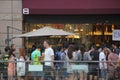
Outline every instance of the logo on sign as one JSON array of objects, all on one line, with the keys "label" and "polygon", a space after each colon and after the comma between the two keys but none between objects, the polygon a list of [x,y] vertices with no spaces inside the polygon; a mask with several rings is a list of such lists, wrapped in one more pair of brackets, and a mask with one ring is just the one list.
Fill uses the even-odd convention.
[{"label": "logo on sign", "polygon": [[23,14],[29,14],[29,8],[23,8]]}]

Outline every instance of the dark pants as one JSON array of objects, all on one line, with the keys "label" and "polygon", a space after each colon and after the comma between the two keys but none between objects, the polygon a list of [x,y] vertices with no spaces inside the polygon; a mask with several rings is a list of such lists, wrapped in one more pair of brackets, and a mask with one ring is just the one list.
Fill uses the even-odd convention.
[{"label": "dark pants", "polygon": [[51,66],[44,66],[44,68],[45,80],[55,80],[55,74],[53,73],[55,73],[54,69],[51,68]]}]

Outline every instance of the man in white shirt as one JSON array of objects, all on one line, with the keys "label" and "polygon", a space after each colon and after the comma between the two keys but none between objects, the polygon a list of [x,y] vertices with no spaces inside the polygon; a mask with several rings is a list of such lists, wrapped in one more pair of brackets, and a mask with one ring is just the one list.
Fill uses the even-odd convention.
[{"label": "man in white shirt", "polygon": [[[44,73],[45,71],[45,78],[49,78],[53,79],[53,77],[51,76],[51,72],[54,66],[54,61],[53,63],[54,59],[54,52],[52,48],[50,46],[50,41],[46,40],[47,41],[44,41],[45,52],[44,55],[45,67],[44,66],[45,70]],[[50,77],[48,77],[49,75]]]},{"label": "man in white shirt", "polygon": [[106,78],[107,72],[107,68],[106,57],[105,53],[107,49],[107,47],[105,46],[102,47],[102,52],[100,52],[99,57],[99,62],[100,60],[99,64],[101,72],[102,79],[105,80]]}]

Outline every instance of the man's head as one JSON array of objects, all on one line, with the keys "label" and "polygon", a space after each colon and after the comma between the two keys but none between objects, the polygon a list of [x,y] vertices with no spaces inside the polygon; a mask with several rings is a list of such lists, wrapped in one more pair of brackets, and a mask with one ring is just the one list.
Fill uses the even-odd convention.
[{"label": "man's head", "polygon": [[39,50],[42,48],[39,46],[37,46],[36,49]]},{"label": "man's head", "polygon": [[51,47],[50,46],[50,41],[49,40],[45,40],[43,44],[45,48]]},{"label": "man's head", "polygon": [[102,51],[105,52],[107,51],[107,49],[106,45],[103,45],[102,47]]},{"label": "man's head", "polygon": [[9,52],[10,50],[11,49],[7,46],[4,48],[5,52]]},{"label": "man's head", "polygon": [[114,49],[118,47],[117,46],[114,42],[112,45],[112,46]]},{"label": "man's head", "polygon": [[63,43],[63,48],[66,49],[68,49],[69,45],[69,43],[65,43],[64,45]]},{"label": "man's head", "polygon": [[11,44],[11,49],[17,50],[16,49],[16,45],[15,44]]},{"label": "man's head", "polygon": [[97,50],[97,49],[96,45],[92,45],[91,48],[92,51]]}]

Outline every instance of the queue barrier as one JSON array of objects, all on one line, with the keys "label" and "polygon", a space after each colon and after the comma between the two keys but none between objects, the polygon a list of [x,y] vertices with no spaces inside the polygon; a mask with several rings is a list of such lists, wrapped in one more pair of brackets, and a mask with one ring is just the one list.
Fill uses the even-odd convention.
[{"label": "queue barrier", "polygon": [[28,72],[29,71],[43,71],[43,65],[33,65],[29,64]]},{"label": "queue barrier", "polygon": [[74,70],[77,71],[75,70],[80,71],[84,71],[88,73],[89,72],[88,69],[88,65],[86,64],[79,64],[81,65],[75,64],[77,65],[71,65],[73,71]]},{"label": "queue barrier", "polygon": [[[93,68],[91,67],[90,67],[89,63],[99,63],[99,61],[54,61],[55,63],[59,62],[63,63],[68,62],[72,63],[71,68],[73,71],[77,71],[77,74],[76,72],[72,73],[76,76],[75,77],[79,78],[79,74],[81,74],[78,72],[87,72],[89,76],[90,68]],[[44,73],[45,73],[44,68],[45,68],[43,64],[39,65],[34,65],[30,64],[33,62],[31,61],[24,61],[26,64],[26,73],[25,77],[27,77],[27,78],[23,80],[34,80],[32,77],[31,73],[33,70],[33,72],[37,71],[38,73],[38,71]],[[55,68],[49,71],[48,69],[48,72],[50,72],[54,75],[48,75],[46,76],[51,76],[55,78],[54,80],[63,80],[62,76],[63,76],[64,69],[62,70],[63,69],[58,69],[56,65],[53,67]],[[0,80],[6,80],[8,79],[4,79],[4,74],[2,70],[4,67],[5,66],[0,65],[0,68],[2,68],[0,71]],[[17,64],[19,62],[24,62],[22,61],[4,61],[0,60],[1,65],[2,64],[6,62],[6,63],[11,62],[13,62]],[[98,64],[97,70],[96,70],[98,74],[97,75],[99,79],[97,80],[102,80],[101,77],[101,75],[99,70],[99,66]],[[115,79],[115,78],[112,80],[120,80],[120,77],[119,79]],[[44,61],[39,61],[43,63],[46,62]],[[52,61],[45,61],[47,62],[51,62]],[[16,77],[17,79],[17,74],[15,75]],[[118,73],[119,75],[120,73],[120,72]],[[108,62],[110,61],[105,61]],[[115,62],[117,61],[112,61]],[[63,65],[62,68],[64,67]],[[114,74],[113,76],[115,76]],[[78,78],[77,80],[79,80]],[[67,68],[68,70],[68,67]]]}]

